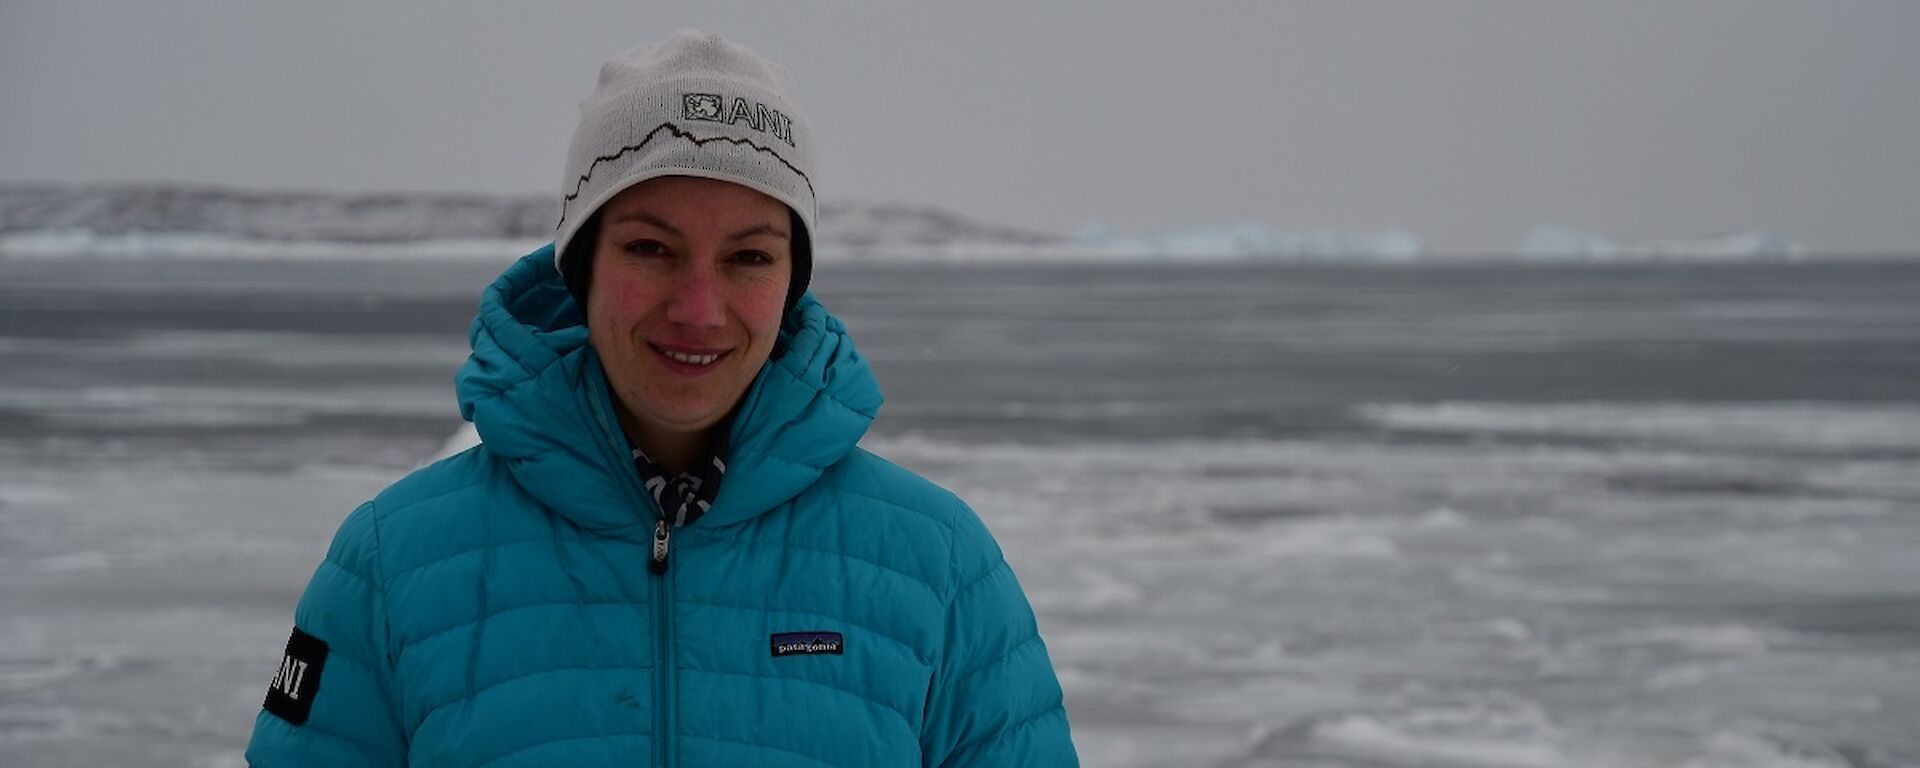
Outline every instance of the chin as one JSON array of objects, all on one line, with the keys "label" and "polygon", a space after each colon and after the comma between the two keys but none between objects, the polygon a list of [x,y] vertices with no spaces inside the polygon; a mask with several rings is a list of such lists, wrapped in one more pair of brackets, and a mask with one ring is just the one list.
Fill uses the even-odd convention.
[{"label": "chin", "polygon": [[650,403],[650,420],[665,428],[680,432],[698,431],[712,426],[720,421],[731,408],[731,404],[723,404],[718,401],[665,403],[656,400]]}]

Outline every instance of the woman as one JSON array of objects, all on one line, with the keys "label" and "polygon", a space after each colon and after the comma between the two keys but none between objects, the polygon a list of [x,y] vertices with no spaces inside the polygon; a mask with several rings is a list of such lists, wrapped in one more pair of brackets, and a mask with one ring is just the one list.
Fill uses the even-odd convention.
[{"label": "woman", "polygon": [[947,491],[855,447],[882,402],[871,373],[840,323],[807,293],[815,217],[813,140],[785,72],[719,37],[685,32],[606,63],[571,144],[556,243],[520,260],[485,292],[457,389],[463,415],[476,425],[482,444],[402,479],[347,517],[296,610],[294,631],[247,750],[253,765],[511,765],[800,766],[1075,765],[1060,691],[1028,604],[999,550],[977,516]]}]

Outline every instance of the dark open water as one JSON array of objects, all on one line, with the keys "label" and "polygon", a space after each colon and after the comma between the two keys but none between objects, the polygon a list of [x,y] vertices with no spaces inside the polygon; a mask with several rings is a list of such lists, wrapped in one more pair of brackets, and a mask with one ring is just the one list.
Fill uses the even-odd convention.
[{"label": "dark open water", "polygon": [[[867,445],[960,491],[996,529],[1040,613],[1088,766],[1920,766],[1920,352],[1920,262],[1853,265],[824,267],[814,283],[875,365],[890,401]],[[354,504],[437,451],[459,424],[450,392],[475,294],[501,265],[481,262],[0,262],[0,765],[235,765],[298,596],[334,525]]]}]

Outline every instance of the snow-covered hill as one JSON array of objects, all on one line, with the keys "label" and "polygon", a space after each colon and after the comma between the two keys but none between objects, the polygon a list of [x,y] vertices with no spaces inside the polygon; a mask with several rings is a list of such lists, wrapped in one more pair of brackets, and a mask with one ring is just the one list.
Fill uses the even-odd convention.
[{"label": "snow-covered hill", "polygon": [[[0,251],[18,254],[106,253],[116,255],[211,253],[225,255],[376,251],[433,253],[515,251],[551,238],[557,213],[552,197],[442,194],[345,194],[306,192],[270,192],[170,185],[70,186],[29,184],[0,186]],[[817,249],[825,259],[1056,248],[1070,243],[1065,236],[977,222],[936,207],[828,201],[821,207]]]},{"label": "snow-covered hill", "polygon": [[[104,185],[0,184],[0,256],[142,258],[148,257],[337,258],[411,256],[441,258],[500,258],[524,252],[550,239],[557,213],[553,199],[543,195],[503,196],[430,193],[360,194],[262,191],[166,184]],[[1071,261],[1103,262],[1282,261],[1419,261],[1454,257],[1433,257],[1417,234],[1397,228],[1374,233],[1278,231],[1260,223],[1204,227],[1149,234],[1117,234],[1097,224],[1070,236],[978,221],[934,206],[829,200],[822,203],[815,255],[819,261],[929,261],[954,262]],[[1508,258],[1551,261],[1682,260],[1778,260],[1802,258],[1806,250],[1783,236],[1760,232],[1620,245],[1600,236],[1544,226],[1533,231]]]},{"label": "snow-covered hill", "polygon": [[318,241],[352,243],[386,243],[434,240],[524,240],[544,238],[552,231],[555,213],[554,202],[546,197],[504,197],[445,194],[347,194],[258,191],[171,185],[71,186],[37,185],[0,185],[0,235],[39,232],[86,232],[98,237],[187,234],[273,242]]}]

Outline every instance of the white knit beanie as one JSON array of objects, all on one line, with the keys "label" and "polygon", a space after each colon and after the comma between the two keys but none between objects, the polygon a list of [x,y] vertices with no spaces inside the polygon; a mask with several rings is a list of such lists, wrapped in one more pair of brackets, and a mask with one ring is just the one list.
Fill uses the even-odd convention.
[{"label": "white knit beanie", "polygon": [[791,297],[798,298],[810,280],[812,236],[817,216],[812,134],[798,104],[792,78],[785,70],[716,34],[681,29],[665,41],[620,52],[601,66],[596,91],[580,104],[581,118],[570,144],[555,242],[556,267],[564,271],[564,257],[581,225],[608,200],[636,183],[662,176],[696,176],[739,184],[773,197],[793,210],[806,231],[795,234]]}]

